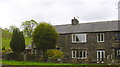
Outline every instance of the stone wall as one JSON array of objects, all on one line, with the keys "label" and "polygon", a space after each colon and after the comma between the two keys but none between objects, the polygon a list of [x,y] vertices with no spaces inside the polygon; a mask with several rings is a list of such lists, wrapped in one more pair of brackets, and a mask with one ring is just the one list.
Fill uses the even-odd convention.
[{"label": "stone wall", "polygon": [[[66,57],[69,62],[76,61],[75,59],[71,58],[72,56],[71,57],[72,54],[71,53],[72,49],[86,49],[88,52],[87,56],[88,55],[86,60],[82,60],[82,61],[83,64],[84,62],[87,63],[94,63],[95,62],[96,63],[97,56],[96,52],[97,54],[97,50],[105,50],[105,56],[104,63],[111,63],[109,64],[113,63],[113,59],[115,61],[114,53],[114,49],[112,47],[116,44],[112,44],[114,43],[114,39],[113,36],[114,36],[116,32],[97,32],[91,33],[93,32],[89,33],[85,33],[87,34],[87,42],[85,43],[72,43],[72,34],[61,34],[60,36],[59,43],[62,48],[61,50],[64,52]],[[105,38],[105,42],[97,42],[97,33],[104,33],[105,35],[104,34]],[[77,62],[80,61],[81,61],[81,60],[77,60]]]}]

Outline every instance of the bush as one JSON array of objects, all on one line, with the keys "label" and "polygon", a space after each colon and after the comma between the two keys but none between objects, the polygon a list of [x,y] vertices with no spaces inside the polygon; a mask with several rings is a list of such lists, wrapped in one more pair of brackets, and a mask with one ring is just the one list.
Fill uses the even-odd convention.
[{"label": "bush", "polygon": [[46,54],[48,55],[49,59],[49,61],[56,62],[60,62],[62,57],[64,56],[62,51],[54,49],[49,49],[51,50],[48,50]]},{"label": "bush", "polygon": [[62,58],[63,56],[63,52],[59,50],[53,49],[51,49],[47,51],[47,53],[48,57],[55,58]]},{"label": "bush", "polygon": [[16,53],[7,53],[5,56],[5,60],[13,60],[20,61],[24,60],[23,55]]}]

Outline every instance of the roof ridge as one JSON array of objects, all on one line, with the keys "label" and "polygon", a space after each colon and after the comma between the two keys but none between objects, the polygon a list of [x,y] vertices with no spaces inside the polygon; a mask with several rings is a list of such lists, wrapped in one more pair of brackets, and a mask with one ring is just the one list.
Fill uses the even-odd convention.
[{"label": "roof ridge", "polygon": [[[115,22],[120,20],[111,20],[107,21],[98,21],[90,22],[80,23],[76,25],[86,24],[99,23],[104,22],[102,23],[111,22]],[[71,24],[65,24],[61,25],[53,25],[56,26],[62,26],[73,25]],[[75,25],[74,24],[74,26],[75,26]]]}]

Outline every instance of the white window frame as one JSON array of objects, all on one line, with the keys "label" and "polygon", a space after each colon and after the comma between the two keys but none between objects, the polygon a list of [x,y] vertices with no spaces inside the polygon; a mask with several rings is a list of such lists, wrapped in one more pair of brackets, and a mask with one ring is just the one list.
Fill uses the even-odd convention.
[{"label": "white window frame", "polygon": [[[85,59],[87,58],[87,50],[74,50],[72,51],[72,58]],[[80,51],[82,52],[82,57],[80,57]],[[77,51],[78,51],[79,54],[79,57],[77,57]],[[85,56],[84,56],[84,52],[85,52]],[[73,52],[75,52],[75,55],[74,54]],[[75,56],[75,57],[74,57]]]},{"label": "white window frame", "polygon": [[[72,43],[79,43],[83,43],[87,42],[87,34],[72,34]],[[79,41],[77,42],[76,39],[76,35],[84,35],[85,39],[86,40]],[[75,37],[75,38],[74,39],[74,37]]]},{"label": "white window frame", "polygon": [[[97,61],[98,64],[100,60],[101,61],[102,58],[103,60],[105,58],[105,50],[97,50]],[[98,52],[100,52],[100,57],[98,56]],[[103,55],[102,57],[102,53],[103,51]],[[103,61],[101,62],[104,63]],[[99,61],[98,59],[100,59]]]},{"label": "white window frame", "polygon": [[[76,58],[76,51],[74,50],[72,51],[72,58]],[[74,52],[75,52],[75,55],[74,55]],[[74,56],[75,56],[75,57]]]},{"label": "white window frame", "polygon": [[[97,33],[97,42],[104,42],[105,42],[105,34],[103,33]],[[99,34],[100,36],[101,37],[98,36]],[[103,41],[102,41],[102,37],[103,39]],[[103,34],[103,37],[102,36]],[[100,41],[99,40],[100,38]]]},{"label": "white window frame", "polygon": [[117,49],[116,52],[117,52],[117,56],[120,56],[120,49]]},{"label": "white window frame", "polygon": [[[87,51],[85,50],[81,50],[82,52],[82,57],[77,57],[81,59],[86,59],[87,57]],[[85,53],[85,58],[84,55],[84,51]]]}]

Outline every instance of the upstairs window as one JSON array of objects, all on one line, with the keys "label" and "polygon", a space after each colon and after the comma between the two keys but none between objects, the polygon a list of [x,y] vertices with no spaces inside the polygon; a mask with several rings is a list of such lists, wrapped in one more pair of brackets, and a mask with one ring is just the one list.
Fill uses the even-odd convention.
[{"label": "upstairs window", "polygon": [[87,42],[86,38],[86,34],[72,34],[72,42],[74,43],[78,43]]},{"label": "upstairs window", "polygon": [[98,33],[97,36],[97,42],[104,42],[104,33]]}]

